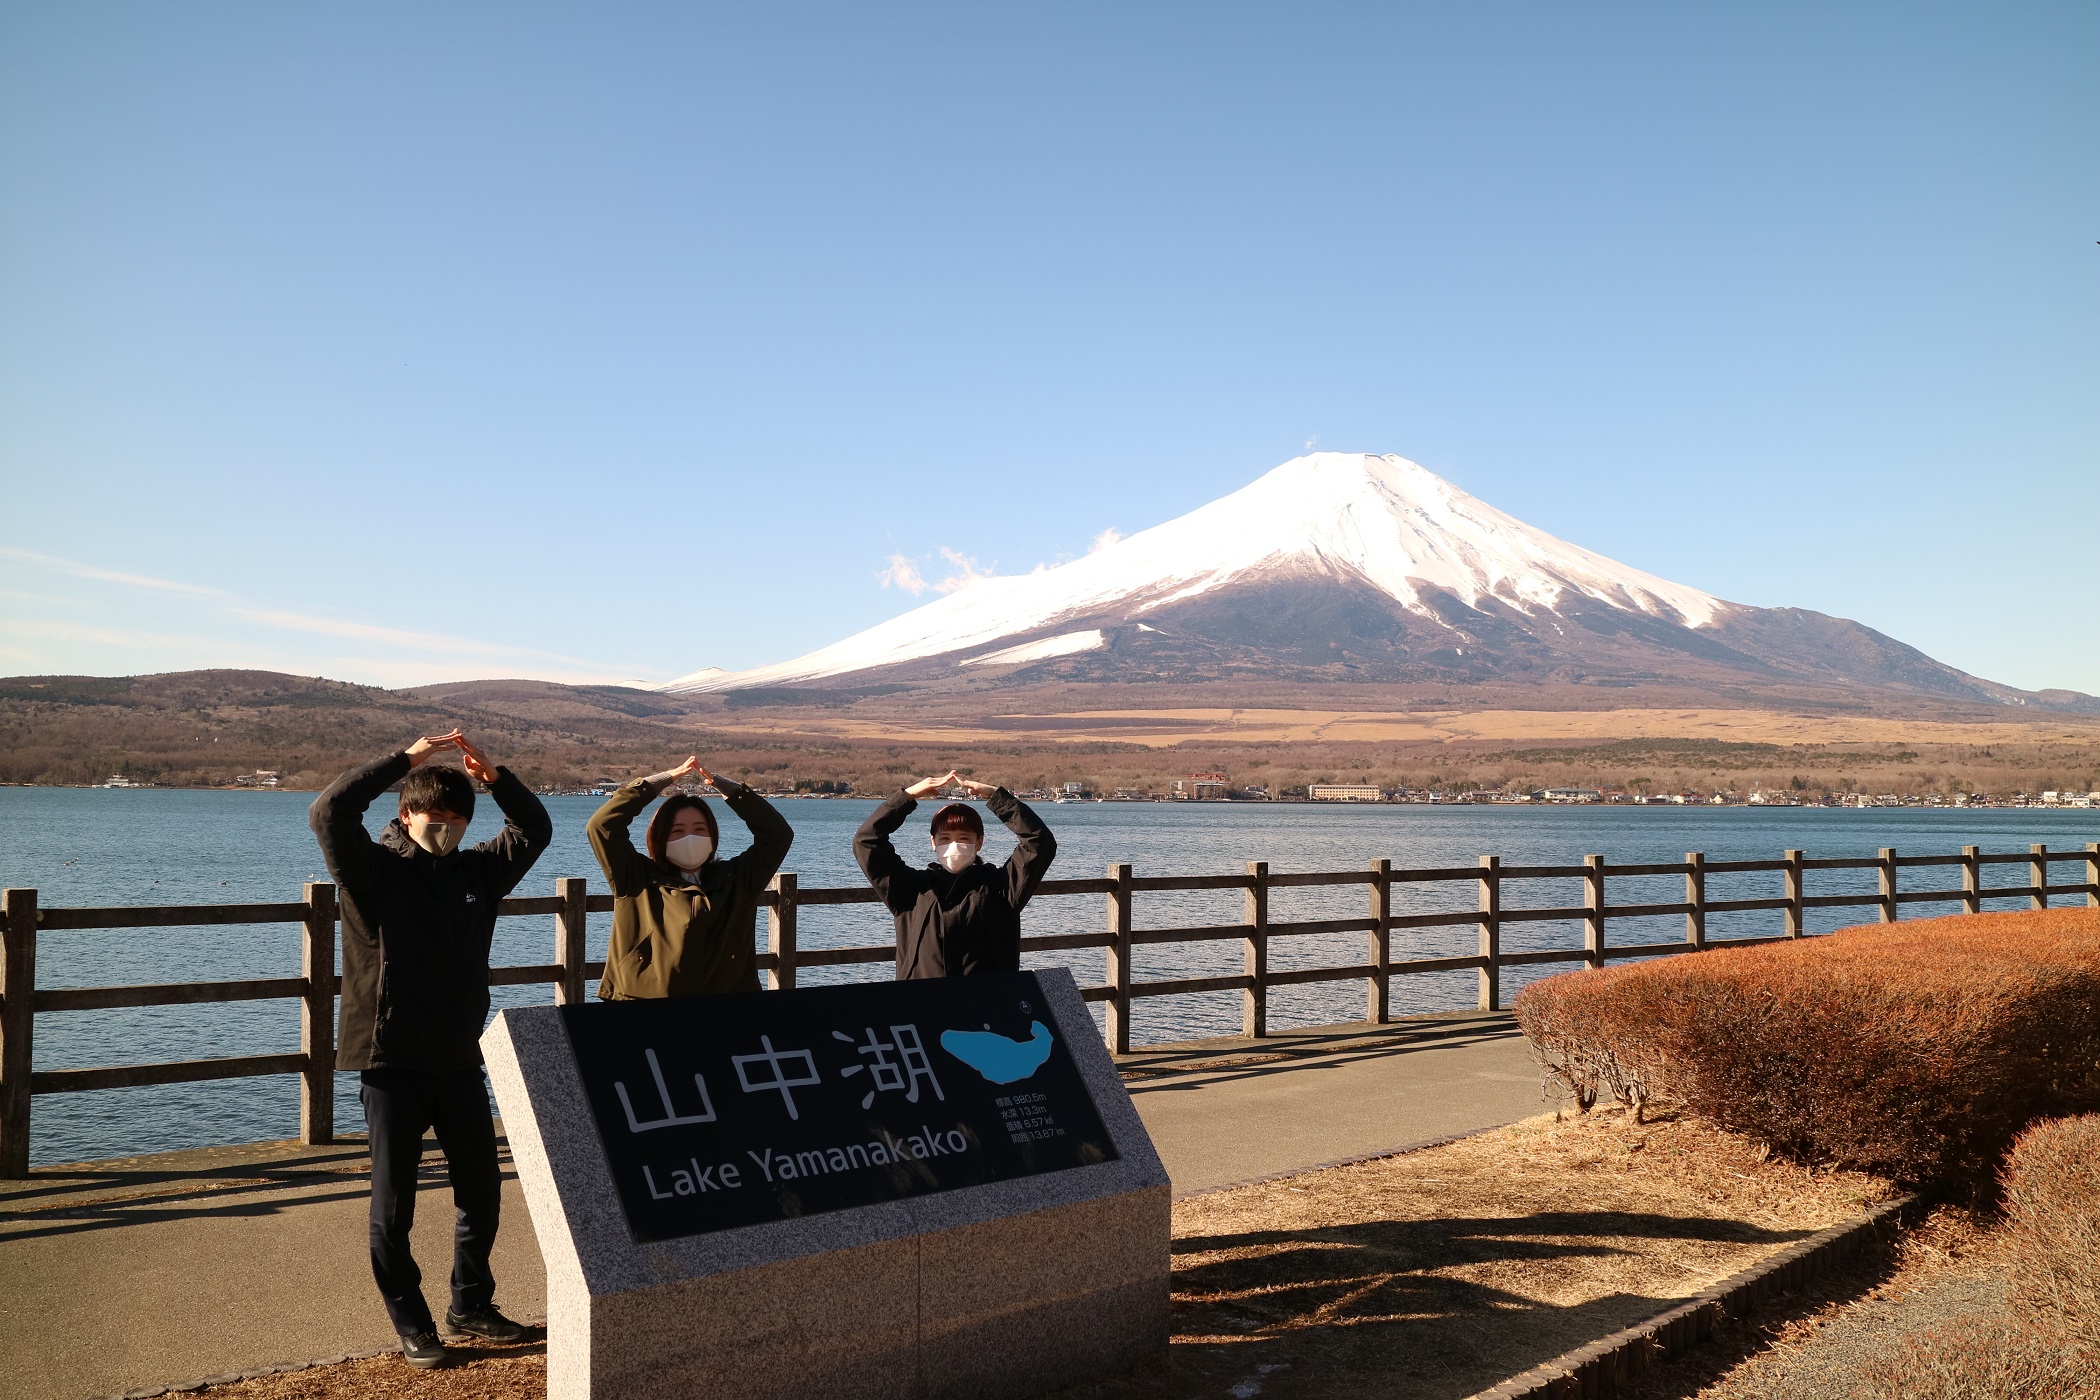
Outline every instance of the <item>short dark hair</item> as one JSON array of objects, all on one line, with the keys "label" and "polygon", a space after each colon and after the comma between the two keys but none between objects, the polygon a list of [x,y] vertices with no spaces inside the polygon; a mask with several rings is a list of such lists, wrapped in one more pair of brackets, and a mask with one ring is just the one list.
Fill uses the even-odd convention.
[{"label": "short dark hair", "polygon": [[411,771],[403,781],[400,790],[400,813],[404,815],[444,809],[464,819],[471,819],[475,803],[475,789],[462,769],[439,763],[431,763]]},{"label": "short dark hair", "polygon": [[935,813],[931,822],[931,832],[937,838],[944,826],[958,822],[968,827],[981,847],[984,837],[984,823],[978,812],[971,806],[960,802],[948,804]]},{"label": "short dark hair", "polygon": [[713,844],[719,848],[720,842],[718,823],[708,803],[698,796],[680,792],[665,799],[654,814],[647,829],[645,841],[650,858],[660,863],[666,861],[665,849],[670,827],[680,812],[689,808],[697,809],[701,812]]}]

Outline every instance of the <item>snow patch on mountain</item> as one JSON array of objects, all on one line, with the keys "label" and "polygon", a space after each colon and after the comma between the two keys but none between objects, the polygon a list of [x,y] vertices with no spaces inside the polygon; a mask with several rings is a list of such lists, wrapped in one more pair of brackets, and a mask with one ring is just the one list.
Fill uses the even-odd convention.
[{"label": "snow patch on mountain", "polygon": [[1022,644],[963,660],[959,664],[968,666],[1002,664],[1014,664],[1101,649],[1107,645],[1106,634],[1099,628],[1064,634],[1041,640]]},{"label": "snow patch on mountain", "polygon": [[[933,603],[793,660],[740,673],[695,673],[662,686],[669,691],[706,691],[809,680],[967,651],[1109,612],[1129,621],[1150,610],[1272,571],[1312,569],[1360,577],[1410,610],[1444,625],[1424,595],[1444,591],[1477,608],[1493,599],[1527,614],[1557,611],[1570,594],[1689,627],[1707,626],[1732,605],[1710,595],[1629,567],[1534,529],[1398,455],[1319,452],[1288,461],[1239,491],[1156,527],[1108,542],[1080,559],[1025,575],[980,577]],[[1079,630],[957,662],[1038,659],[1005,654],[1094,634]]]}]

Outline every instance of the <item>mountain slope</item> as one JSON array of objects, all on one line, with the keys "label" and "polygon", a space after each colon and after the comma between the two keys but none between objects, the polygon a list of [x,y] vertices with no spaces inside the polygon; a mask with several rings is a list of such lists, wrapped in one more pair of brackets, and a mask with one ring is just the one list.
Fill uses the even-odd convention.
[{"label": "mountain slope", "polygon": [[2050,703],[1965,674],[1859,624],[1802,610],[1749,608],[1629,567],[1528,526],[1401,457],[1319,452],[1287,462],[1220,500],[1059,567],[978,580],[939,600],[794,660],[743,672],[699,671],[661,688],[686,693],[794,686],[839,678],[970,690],[1054,680],[1149,682],[1258,677],[1310,682],[1546,683],[1629,687],[1679,681],[1760,691],[1883,690],[1969,703]]}]

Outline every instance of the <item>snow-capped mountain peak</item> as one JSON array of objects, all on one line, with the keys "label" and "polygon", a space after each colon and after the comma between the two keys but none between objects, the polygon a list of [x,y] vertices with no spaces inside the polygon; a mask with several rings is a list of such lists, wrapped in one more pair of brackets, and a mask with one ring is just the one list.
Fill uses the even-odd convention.
[{"label": "snow-capped mountain peak", "polygon": [[[955,654],[956,663],[1011,661],[1072,654],[1108,644],[1098,621],[1138,622],[1150,612],[1268,574],[1311,573],[1368,584],[1405,610],[1447,628],[1431,595],[1446,594],[1476,609],[1496,603],[1528,615],[1560,612],[1569,601],[1587,600],[1684,628],[1705,627],[1731,607],[1715,597],[1626,566],[1526,525],[1405,458],[1323,451],[1287,461],[1242,489],[1176,519],[1121,539],[1075,561],[1029,574],[980,578],[941,599],[795,660],[743,672],[703,671],[666,684],[667,691],[702,691],[804,681]],[[1043,635],[1063,621],[1076,629],[1047,639]],[[980,654],[1000,642],[997,657]]]}]

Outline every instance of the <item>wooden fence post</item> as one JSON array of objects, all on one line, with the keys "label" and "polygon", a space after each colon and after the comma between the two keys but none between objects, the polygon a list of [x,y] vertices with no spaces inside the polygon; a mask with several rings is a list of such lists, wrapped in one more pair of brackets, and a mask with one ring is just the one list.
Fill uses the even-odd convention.
[{"label": "wooden fence post", "polygon": [[1267,928],[1269,920],[1269,869],[1267,861],[1249,861],[1245,867],[1250,883],[1245,893],[1245,922],[1251,927],[1244,943],[1244,968],[1252,983],[1243,991],[1243,1035],[1256,1038],[1267,1036]]},{"label": "wooden fence post", "polygon": [[1963,906],[1966,913],[1973,914],[1981,912],[1981,880],[1980,847],[1970,844],[1962,849]]},{"label": "wooden fence post", "polygon": [[1802,938],[1805,932],[1804,876],[1804,852],[1800,850],[1786,850],[1784,857],[1785,936],[1789,938]]},{"label": "wooden fence post", "polygon": [[1369,934],[1369,960],[1373,970],[1367,981],[1367,1020],[1373,1024],[1385,1024],[1391,1020],[1390,986],[1391,946],[1391,863],[1389,858],[1377,858],[1370,861],[1369,912],[1374,925]]},{"label": "wooden fence post", "polygon": [[1501,919],[1500,857],[1496,855],[1480,856],[1478,935],[1478,950],[1481,963],[1478,973],[1478,1008],[1483,1011],[1499,1010],[1499,946]]},{"label": "wooden fence post", "polygon": [[1879,884],[1878,918],[1880,923],[1894,923],[1897,918],[1897,868],[1895,863],[1896,851],[1892,848],[1881,848],[1877,869]]},{"label": "wooden fence post", "polygon": [[1694,947],[1703,949],[1707,944],[1705,874],[1704,852],[1688,852],[1685,857],[1687,868],[1685,878],[1685,903],[1689,906],[1686,915],[1686,941]]},{"label": "wooden fence post", "polygon": [[768,911],[768,945],[776,960],[773,976],[775,990],[792,990],[796,983],[797,930],[797,905],[796,900],[798,876],[790,872],[779,872],[773,878],[770,887],[776,895],[776,900]]},{"label": "wooden fence post", "polygon": [[301,1051],[304,1057],[300,1095],[300,1142],[310,1145],[325,1145],[335,1141],[334,1082],[336,1063],[335,1013],[337,984],[336,957],[337,891],[332,883],[310,881],[304,885],[302,955]]},{"label": "wooden fence post", "polygon": [[1585,938],[1586,966],[1591,969],[1600,969],[1604,966],[1605,934],[1605,876],[1604,857],[1599,853],[1584,856],[1585,876]]},{"label": "wooden fence post", "polygon": [[2086,871],[2086,902],[2088,908],[2100,908],[2100,843],[2089,842],[2087,846]]},{"label": "wooden fence post", "polygon": [[2045,910],[2049,907],[2047,890],[2048,878],[2048,867],[2045,844],[2031,844],[2030,849],[2030,909],[2036,911]]},{"label": "wooden fence post", "polygon": [[5,915],[0,928],[0,1002],[0,1179],[25,1179],[29,1173],[29,1145],[38,901],[36,889],[10,888],[0,895],[0,913]]},{"label": "wooden fence post", "polygon": [[1107,896],[1107,911],[1110,941],[1107,951],[1107,978],[1112,994],[1107,1006],[1107,1042],[1113,1054],[1128,1054],[1131,1046],[1132,927],[1133,923],[1132,868],[1131,864],[1110,864],[1107,874],[1113,885]]},{"label": "wooden fence post", "polygon": [[563,877],[556,880],[556,896],[561,904],[555,915],[555,960],[563,971],[555,986],[556,1005],[582,1004],[586,995],[587,931],[587,881],[580,877]]}]

